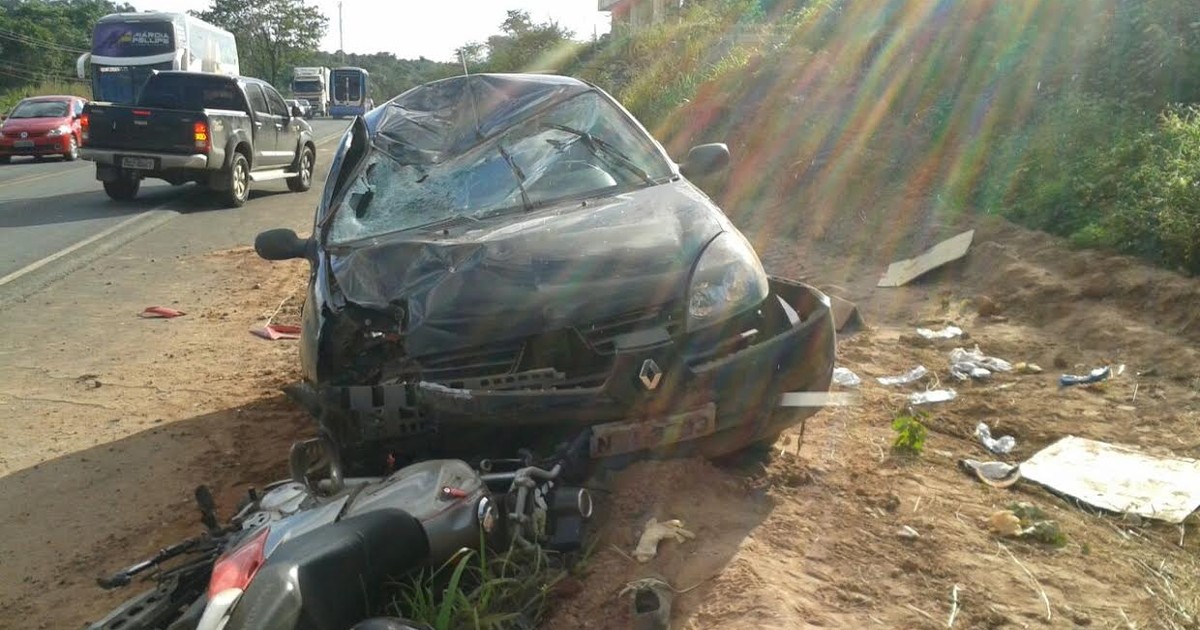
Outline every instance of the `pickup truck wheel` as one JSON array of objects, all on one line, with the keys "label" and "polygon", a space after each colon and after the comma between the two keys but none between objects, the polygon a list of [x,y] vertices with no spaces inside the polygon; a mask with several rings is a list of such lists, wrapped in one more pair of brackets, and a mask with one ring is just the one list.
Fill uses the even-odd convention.
[{"label": "pickup truck wheel", "polygon": [[287,179],[287,184],[290,190],[294,192],[304,192],[310,190],[312,183],[312,175],[314,160],[313,151],[306,146],[303,150],[299,160],[299,169],[296,177]]},{"label": "pickup truck wheel", "polygon": [[235,153],[229,168],[226,173],[229,181],[225,194],[225,201],[228,206],[234,208],[243,206],[247,200],[250,186],[249,175],[249,166],[245,156],[240,153]]},{"label": "pickup truck wheel", "polygon": [[123,175],[113,181],[107,181],[103,183],[106,194],[113,200],[118,201],[130,201],[135,198],[140,188],[140,178]]}]

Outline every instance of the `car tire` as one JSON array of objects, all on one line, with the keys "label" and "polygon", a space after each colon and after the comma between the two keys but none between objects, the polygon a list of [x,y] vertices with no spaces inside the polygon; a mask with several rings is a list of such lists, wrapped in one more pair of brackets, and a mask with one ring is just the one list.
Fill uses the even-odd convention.
[{"label": "car tire", "polygon": [[314,157],[313,150],[306,146],[303,149],[299,159],[298,172],[297,176],[292,178],[287,179],[288,188],[293,192],[299,193],[308,191],[312,185],[312,180],[314,161]]},{"label": "car tire", "polygon": [[103,183],[106,194],[114,201],[131,201],[136,198],[140,188],[141,179],[123,174],[113,181],[107,181]]},{"label": "car tire", "polygon": [[67,161],[76,161],[79,157],[79,148],[78,143],[74,137],[71,137],[67,152],[63,154],[64,160]]},{"label": "car tire", "polygon": [[248,198],[250,185],[250,173],[249,162],[242,153],[234,153],[229,167],[224,173],[228,185],[224,193],[224,201],[227,207],[236,208],[243,206]]}]

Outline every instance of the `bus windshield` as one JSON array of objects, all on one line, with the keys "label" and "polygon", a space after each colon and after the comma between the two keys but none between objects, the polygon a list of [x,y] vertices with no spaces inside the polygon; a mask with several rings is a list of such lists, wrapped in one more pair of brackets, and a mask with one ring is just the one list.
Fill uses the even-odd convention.
[{"label": "bus windshield", "polygon": [[172,62],[166,62],[158,64],[139,66],[97,66],[93,68],[92,80],[93,100],[118,104],[132,104],[136,101],[139,91],[154,70],[172,70]]},{"label": "bus windshield", "polygon": [[292,88],[294,93],[320,93],[322,90],[322,85],[319,80],[311,79],[295,79]]}]

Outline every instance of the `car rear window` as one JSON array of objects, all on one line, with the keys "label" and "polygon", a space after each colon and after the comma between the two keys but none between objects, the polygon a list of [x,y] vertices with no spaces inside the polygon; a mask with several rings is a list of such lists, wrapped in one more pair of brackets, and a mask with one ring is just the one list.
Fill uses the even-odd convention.
[{"label": "car rear window", "polygon": [[139,106],[171,109],[194,110],[211,109],[220,109],[244,111],[245,107],[240,91],[232,80],[220,77],[204,77],[164,74],[151,77],[147,82],[138,101]]}]

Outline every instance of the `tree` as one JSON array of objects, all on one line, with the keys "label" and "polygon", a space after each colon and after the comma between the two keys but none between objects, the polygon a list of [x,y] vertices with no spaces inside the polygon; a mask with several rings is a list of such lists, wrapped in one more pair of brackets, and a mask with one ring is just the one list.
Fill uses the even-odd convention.
[{"label": "tree", "polygon": [[0,91],[25,88],[43,81],[75,81],[75,61],[80,54],[90,49],[90,37],[93,26],[100,17],[111,13],[134,10],[131,6],[102,0],[0,0]]},{"label": "tree", "polygon": [[551,63],[555,54],[569,44],[574,33],[553,21],[534,23],[528,11],[508,10],[506,19],[501,23],[501,33],[487,39],[488,59],[488,69],[495,71],[530,71],[547,69],[547,65]]},{"label": "tree", "polygon": [[307,5],[304,0],[212,0],[211,6],[205,11],[192,13],[198,17],[230,31],[237,39],[243,73],[264,79],[275,85],[285,78],[284,70],[317,50],[328,28],[329,19],[317,8]]}]

